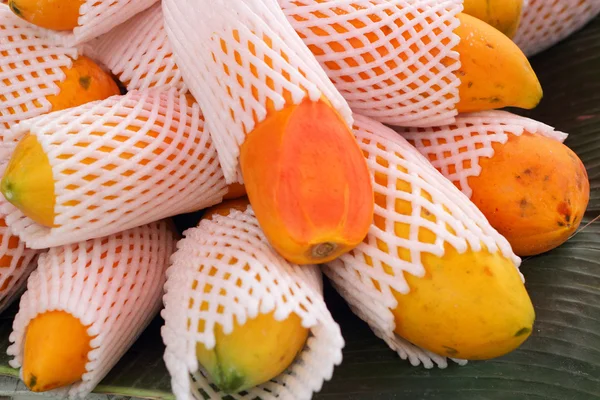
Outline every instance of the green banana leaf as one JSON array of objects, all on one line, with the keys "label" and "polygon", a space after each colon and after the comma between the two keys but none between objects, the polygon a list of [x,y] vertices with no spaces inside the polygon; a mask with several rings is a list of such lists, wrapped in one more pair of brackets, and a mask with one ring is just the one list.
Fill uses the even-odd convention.
[{"label": "green banana leaf", "polygon": [[[440,399],[449,400],[543,399],[572,400],[600,399],[600,219],[600,137],[600,17],[561,44],[531,60],[547,94],[537,110],[519,113],[540,120],[572,135],[566,142],[582,159],[588,170],[592,192],[588,211],[580,229],[566,244],[546,254],[525,260],[522,269],[526,279],[526,284],[536,308],[537,319],[533,335],[520,349],[502,358],[483,362],[472,362],[463,367],[451,365],[445,370],[416,368],[401,360],[380,340],[373,335],[366,324],[353,315],[341,299],[330,287],[326,285],[326,297],[335,319],[340,323],[346,342],[343,364],[336,369],[333,377],[314,398],[318,400]],[[161,319],[157,318],[94,392],[113,396],[97,396],[104,399],[126,396],[162,399],[173,398],[170,392],[170,379],[162,360],[163,347],[160,336]],[[5,351],[15,310],[14,306],[0,317],[0,396],[27,397],[25,387],[17,381],[18,371],[10,369]],[[176,221],[181,228],[195,225],[199,215],[177,216]]]}]

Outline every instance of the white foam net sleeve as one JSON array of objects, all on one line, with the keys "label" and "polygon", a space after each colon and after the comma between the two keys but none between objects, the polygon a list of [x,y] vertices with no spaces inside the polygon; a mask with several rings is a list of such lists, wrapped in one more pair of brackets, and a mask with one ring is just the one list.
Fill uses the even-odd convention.
[{"label": "white foam net sleeve", "polygon": [[40,314],[50,311],[64,311],[79,319],[83,325],[88,327],[87,333],[92,337],[86,372],[80,381],[67,388],[51,391],[50,395],[67,395],[71,398],[85,398],[119,360],[158,312],[162,302],[162,292],[170,256],[175,249],[176,235],[167,221],[160,221],[110,236],[51,249],[39,257],[38,268],[29,278],[26,291],[21,298],[19,310],[15,318],[10,338],[11,344],[7,352],[14,359],[9,362],[14,369],[21,367],[23,360],[23,349],[26,330],[30,321]]},{"label": "white foam net sleeve", "polygon": [[561,142],[567,138],[567,134],[557,131],[548,125],[503,111],[488,111],[476,113],[464,114],[459,115],[454,124],[433,128],[415,128],[397,129],[399,133],[409,141],[420,152],[449,180],[453,182],[462,192],[470,198],[473,192],[468,183],[468,179],[473,176],[479,176],[482,170],[479,160],[483,158],[492,158],[495,153],[492,145],[498,143],[505,144],[511,135],[519,136],[526,132],[542,135]]},{"label": "white foam net sleeve", "polygon": [[[398,134],[380,123],[363,116],[355,115],[355,134],[374,177],[375,203],[375,221],[364,241],[355,249],[327,265],[324,271],[340,294],[346,299],[355,313],[369,324],[376,335],[381,338],[404,359],[408,359],[414,365],[423,364],[427,369],[436,365],[442,368],[447,367],[447,359],[419,348],[394,334],[395,322],[391,311],[398,306],[392,290],[406,295],[410,290],[404,275],[423,276],[426,272],[422,264],[422,255],[428,253],[441,258],[444,254],[444,245],[450,245],[460,253],[470,250],[479,251],[485,247],[491,254],[498,251],[518,265],[521,261],[512,251],[508,242],[490,226],[483,214],[450,182],[441,175],[420,153]],[[408,237],[398,237],[395,232],[397,224],[407,224],[410,228]],[[421,234],[428,230],[436,234],[435,242],[420,241]],[[396,209],[396,205],[403,202],[410,204],[411,214],[400,213]],[[398,257],[401,251],[411,255],[408,259]],[[465,361],[455,360],[461,364]]]},{"label": "white foam net sleeve", "polygon": [[68,47],[82,45],[86,42],[100,36],[153,5],[160,0],[86,0],[81,6],[79,12],[78,26],[71,31],[58,31],[32,26],[38,34],[46,38],[55,44]]},{"label": "white foam net sleeve", "polygon": [[514,38],[515,43],[520,47],[527,56],[532,56],[552,46],[578,30],[600,13],[600,1],[596,0],[529,0],[523,11],[522,19],[518,30]]},{"label": "white foam net sleeve", "polygon": [[457,15],[462,9],[462,0],[342,0],[334,1],[310,0],[278,0],[292,25],[312,52],[354,112],[388,124],[404,126],[433,126],[452,122],[457,112],[455,106],[459,99],[458,88],[461,82],[455,73],[460,67],[459,55],[453,49],[461,39],[453,32],[460,24]]},{"label": "white foam net sleeve", "polygon": [[[322,294],[322,274],[315,265],[297,266],[286,261],[271,248],[261,230],[250,206],[245,212],[234,210],[227,216],[216,216],[211,220],[202,220],[198,227],[186,231],[172,259],[172,265],[167,272],[165,307],[162,313],[165,323],[162,333],[166,349],[164,358],[172,379],[172,389],[177,399],[202,398],[202,394],[212,399],[223,397],[209,383],[202,373],[196,357],[196,343],[201,342],[209,349],[215,346],[214,328],[219,323],[226,335],[232,331],[235,319],[241,325],[259,315],[274,312],[275,320],[284,320],[293,312],[301,318],[303,326],[311,331],[305,348],[286,371],[271,381],[249,390],[244,394],[231,396],[236,399],[310,399],[313,393],[320,390],[324,381],[331,378],[334,367],[341,362],[344,342],[339,328],[326,307]],[[203,331],[198,331],[199,323],[203,325]],[[200,307],[207,302],[209,307]]]},{"label": "white foam net sleeve", "polygon": [[210,135],[205,131],[203,118],[197,103],[173,89],[165,90],[153,89],[145,92],[133,91],[124,96],[117,96],[22,122],[11,130],[11,135],[19,137],[28,132],[36,136],[49,160],[52,169],[56,197],[54,227],[50,228],[39,225],[12,206],[5,207],[8,225],[29,247],[40,248],[61,245],[104,236],[171,216],[199,210],[221,202],[227,188]]},{"label": "white foam net sleeve", "polygon": [[243,144],[246,134],[251,132],[257,124],[266,118],[268,108],[278,111],[287,105],[298,104],[306,99],[317,101],[324,95],[350,126],[352,121],[351,110],[312,54],[292,28],[276,0],[162,0],[166,29],[176,60],[185,81],[207,117],[207,126],[212,135],[227,182],[243,182],[238,165],[239,147]]},{"label": "white foam net sleeve", "polygon": [[183,93],[188,91],[180,71],[175,63],[170,44],[165,30],[161,4],[158,3],[94,41],[92,47],[93,57],[104,65],[124,83],[128,90],[139,90],[166,85],[177,88]]},{"label": "white foam net sleeve", "polygon": [[48,40],[38,35],[31,25],[15,16],[5,4],[0,4],[0,130],[7,129],[12,125],[22,120],[50,112],[52,106],[46,97],[59,94],[60,90],[57,84],[66,80],[65,69],[71,68],[73,61],[78,55],[77,49],[70,47],[59,47],[54,45]]}]

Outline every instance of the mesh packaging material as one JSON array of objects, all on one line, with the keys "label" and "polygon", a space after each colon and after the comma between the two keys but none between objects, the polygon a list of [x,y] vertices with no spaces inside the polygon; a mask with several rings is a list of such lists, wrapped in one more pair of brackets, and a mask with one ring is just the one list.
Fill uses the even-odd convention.
[{"label": "mesh packaging material", "polygon": [[354,112],[388,124],[406,126],[433,126],[452,122],[457,112],[455,106],[459,99],[458,88],[461,82],[455,73],[460,67],[459,54],[452,50],[461,40],[453,31],[460,25],[457,15],[462,9],[462,0],[340,0],[334,1],[310,0],[279,0],[290,22],[317,59],[337,88],[348,102]]},{"label": "mesh packaging material", "polygon": [[69,47],[83,45],[87,42],[102,35],[141,12],[145,10],[160,0],[87,0],[81,5],[79,13],[78,26],[71,31],[67,32],[55,31],[30,25],[38,34],[59,45]]},{"label": "mesh packaging material", "polygon": [[483,158],[493,158],[494,150],[492,146],[496,143],[506,143],[510,135],[520,136],[525,132],[542,135],[553,139],[562,142],[567,138],[567,134],[555,130],[549,126],[533,120],[502,111],[489,111],[479,113],[463,114],[459,116],[454,124],[435,128],[424,128],[398,129],[399,133],[411,143],[420,152],[429,159],[433,166],[439,170],[447,179],[451,181],[467,196],[471,198],[472,190],[467,183],[470,176],[479,176],[482,170],[479,160]]},{"label": "mesh packaging material", "polygon": [[175,63],[170,44],[168,41],[164,26],[161,4],[158,3],[94,41],[92,48],[92,56],[103,64],[125,84],[128,90],[143,90],[149,88],[167,85],[178,89],[183,93],[187,92],[187,88]]},{"label": "mesh packaging material", "polygon": [[298,104],[307,99],[318,101],[323,95],[351,126],[352,114],[347,104],[331,82],[310,51],[294,31],[276,0],[166,0],[162,2],[166,29],[177,63],[190,90],[198,101],[207,118],[207,128],[211,133],[227,183],[243,182],[238,163],[240,148],[247,134],[266,118],[269,105],[275,112],[293,104]]},{"label": "mesh packaging material", "polygon": [[[364,153],[375,179],[374,189],[376,198],[375,221],[364,241],[355,249],[327,265],[324,270],[336,289],[346,300],[357,315],[368,323],[376,335],[384,340],[403,359],[408,359],[413,366],[421,364],[427,368],[437,367],[445,368],[448,362],[446,358],[420,348],[394,334],[395,322],[391,310],[396,309],[397,303],[392,291],[405,294],[411,291],[403,275],[423,276],[425,272],[422,262],[422,256],[427,253],[442,257],[446,243],[461,253],[469,250],[478,251],[484,247],[492,253],[498,251],[519,266],[521,261],[512,251],[508,242],[491,227],[481,212],[450,182],[441,175],[421,154],[396,132],[375,121],[355,114],[355,134]],[[407,224],[410,228],[409,236],[405,238],[397,237],[395,231],[397,224]],[[435,243],[423,242],[419,238],[424,229],[436,234]],[[410,203],[412,214],[403,214],[396,211],[396,205],[400,202]],[[407,261],[398,257],[400,251],[411,254]],[[392,250],[384,251],[378,245],[382,243]],[[463,360],[454,360],[463,365]]]},{"label": "mesh packaging material", "polygon": [[86,369],[81,381],[69,387],[50,391],[50,395],[85,398],[119,360],[158,312],[162,302],[161,296],[170,256],[175,249],[176,237],[168,222],[162,221],[103,238],[51,249],[39,257],[38,268],[29,278],[26,292],[21,299],[19,311],[14,321],[10,339],[12,343],[7,352],[15,358],[9,363],[16,369],[22,366],[25,334],[29,322],[39,314],[57,310],[64,311],[79,319],[84,326],[89,326],[87,332],[92,338]]},{"label": "mesh packaging material", "polygon": [[0,130],[9,128],[14,124],[22,120],[50,112],[52,107],[46,97],[60,94],[58,84],[66,79],[64,69],[71,68],[74,59],[78,58],[78,50],[72,47],[59,47],[52,44],[48,39],[41,37],[31,25],[12,14],[6,5],[0,3]]},{"label": "mesh packaging material", "polygon": [[55,183],[55,227],[49,228],[36,223],[10,204],[2,209],[7,215],[7,224],[30,248],[43,248],[67,244],[108,235],[175,215],[199,210],[221,202],[227,189],[210,136],[204,129],[204,121],[198,105],[189,97],[178,93],[174,88],[166,91],[156,89],[143,92],[133,91],[124,96],[119,96],[42,116],[22,122],[11,130],[10,135],[16,138],[28,132],[36,136],[50,162]]},{"label": "mesh packaging material", "polygon": [[600,13],[600,0],[529,0],[524,8],[521,22],[514,39],[515,43],[521,48],[526,55],[531,56],[547,49],[581,28]]},{"label": "mesh packaging material", "polygon": [[[209,349],[215,345],[214,325],[220,324],[225,334],[231,333],[235,319],[241,325],[260,314],[274,313],[275,320],[284,320],[293,312],[301,318],[303,326],[311,331],[306,345],[293,364],[282,374],[269,382],[249,390],[245,394],[233,395],[233,399],[311,399],[312,393],[320,390],[324,380],[330,379],[335,365],[341,362],[344,343],[339,327],[330,314],[323,299],[321,273],[316,266],[299,266],[288,263],[270,247],[250,207],[245,212],[233,210],[228,216],[215,216],[212,220],[202,220],[198,227],[184,232],[185,238],[178,243],[178,249],[172,258],[172,265],[167,272],[165,307],[162,313],[165,323],[162,333],[166,345],[165,360],[172,377],[172,389],[177,399],[208,398],[220,398],[224,395],[216,391],[202,373],[196,357],[196,343],[201,342]],[[197,331],[199,324],[204,327],[202,332]]]}]

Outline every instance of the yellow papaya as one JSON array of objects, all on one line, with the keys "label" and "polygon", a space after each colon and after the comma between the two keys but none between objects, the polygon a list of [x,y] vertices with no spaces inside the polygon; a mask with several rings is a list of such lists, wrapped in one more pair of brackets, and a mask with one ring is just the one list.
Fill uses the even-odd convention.
[{"label": "yellow papaya", "polygon": [[[199,362],[207,370],[211,380],[219,389],[227,393],[236,393],[267,382],[282,373],[294,360],[302,350],[308,337],[309,329],[302,327],[302,321],[299,316],[293,313],[287,318],[281,321],[275,319],[274,312],[266,314],[260,314],[256,318],[247,320],[242,326],[235,320],[233,331],[225,335],[221,326],[217,325],[214,332],[216,343],[212,349],[207,349],[203,343],[197,343],[196,354]],[[207,210],[203,219],[211,219],[218,215],[228,215],[233,210],[245,211],[249,204],[248,199],[241,199],[228,201]],[[212,269],[216,273],[216,267],[212,265]]]},{"label": "yellow papaya", "polygon": [[43,28],[59,31],[73,30],[77,26],[80,13],[79,11],[85,0],[8,0],[8,5],[14,14],[28,22]]},{"label": "yellow papaya", "polygon": [[521,20],[524,0],[464,0],[464,12],[485,22],[497,29],[511,39],[516,33]]}]

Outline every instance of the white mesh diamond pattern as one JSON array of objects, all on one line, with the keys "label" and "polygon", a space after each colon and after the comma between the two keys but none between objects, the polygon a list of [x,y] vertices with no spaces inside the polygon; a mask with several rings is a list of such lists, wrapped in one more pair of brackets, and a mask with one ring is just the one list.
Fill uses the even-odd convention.
[{"label": "white mesh diamond pattern", "polygon": [[462,0],[342,0],[334,1],[312,0],[278,0],[292,25],[323,67],[336,87],[348,102],[353,111],[388,124],[406,126],[431,126],[452,122],[457,113],[455,106],[459,99],[458,88],[461,80],[454,74],[460,67],[459,54],[452,50],[459,42],[459,37],[453,33],[460,23],[456,16],[462,9]]},{"label": "white mesh diamond pattern", "polygon": [[545,50],[581,28],[600,13],[600,0],[530,0],[524,8],[522,20],[514,39],[515,43],[521,48],[526,55],[531,56]]},{"label": "white mesh diamond pattern", "polygon": [[63,70],[71,67],[74,59],[79,55],[75,48],[64,48],[55,46],[49,41],[35,34],[35,30],[26,22],[15,16],[6,5],[0,3],[0,130],[7,129],[13,124],[25,119],[48,113],[51,109],[51,104],[45,97],[59,94],[59,88],[57,84],[65,80],[66,76]]},{"label": "white mesh diamond pattern", "polygon": [[71,32],[63,32],[55,31],[38,27],[33,27],[39,34],[49,39],[54,43],[64,46],[74,46],[81,45],[85,42],[100,36],[156,3],[158,0],[87,0],[80,6],[80,15],[78,21],[78,26]]},{"label": "white mesh diamond pattern", "polygon": [[166,0],[162,2],[166,28],[177,63],[187,84],[207,117],[207,126],[212,135],[227,182],[243,182],[238,166],[239,148],[256,124],[264,120],[268,110],[281,110],[285,105],[296,104],[307,98],[316,101],[325,96],[349,124],[353,121],[350,109],[311,53],[290,25],[276,0]]},{"label": "white mesh diamond pattern", "polygon": [[48,156],[55,182],[55,227],[49,228],[39,225],[12,206],[5,208],[7,223],[29,247],[38,248],[61,245],[104,236],[171,216],[202,209],[220,202],[227,189],[210,136],[204,129],[204,122],[198,105],[189,98],[171,89],[167,91],[151,90],[143,92],[133,91],[124,96],[118,96],[25,121],[12,129],[11,135],[19,137],[27,131],[35,135]]},{"label": "white mesh diamond pattern", "polygon": [[[250,390],[244,395],[234,395],[234,399],[310,399],[313,392],[320,390],[324,380],[331,379],[334,366],[341,362],[344,343],[340,330],[327,309],[323,299],[321,274],[316,266],[299,266],[288,263],[270,247],[252,211],[250,207],[244,212],[234,210],[227,216],[216,216],[211,220],[203,220],[198,227],[184,232],[185,238],[178,243],[178,249],[172,258],[172,265],[167,272],[165,306],[162,315],[166,322],[162,332],[166,347],[165,360],[172,377],[172,389],[178,399],[192,399],[194,394],[205,393],[210,399],[223,397],[212,388],[200,371],[196,355],[196,343],[201,342],[210,349],[215,345],[214,327],[221,324],[224,333],[231,332],[235,318],[240,324],[261,314],[274,312],[275,319],[282,320],[294,312],[301,318],[305,327],[310,327],[311,332],[305,348],[288,370],[272,381]],[[197,332],[199,321],[203,321],[204,331]],[[200,307],[204,303],[208,303],[208,308]]]},{"label": "white mesh diamond pattern", "polygon": [[51,391],[51,395],[67,395],[71,398],[85,398],[118,361],[158,312],[162,302],[162,291],[170,256],[175,249],[176,238],[168,222],[162,221],[103,238],[51,249],[39,257],[38,268],[29,278],[26,292],[21,299],[19,312],[15,318],[10,339],[12,343],[7,352],[15,358],[9,363],[16,369],[22,365],[25,334],[29,322],[38,315],[48,311],[59,310],[69,313],[80,320],[84,326],[89,326],[87,333],[93,338],[85,373],[81,381],[67,388]]},{"label": "white mesh diamond pattern", "polygon": [[481,173],[480,158],[492,158],[494,154],[493,143],[506,143],[510,135],[519,136],[525,132],[542,135],[562,142],[566,139],[567,135],[545,124],[526,118],[502,111],[483,112],[459,115],[454,124],[435,128],[424,128],[398,129],[399,133],[403,136],[437,168],[445,177],[451,181],[467,196],[471,198],[472,190],[468,183],[469,176],[477,176]]},{"label": "white mesh diamond pattern", "polygon": [[182,92],[186,92],[187,88],[175,63],[170,44],[165,31],[161,4],[160,2],[97,39],[91,47],[95,58],[109,69],[126,85],[128,90],[139,90],[166,85],[177,88]]},{"label": "white mesh diamond pattern", "polygon": [[[395,323],[391,310],[398,306],[391,289],[404,294],[411,291],[403,275],[423,276],[422,254],[429,253],[440,257],[444,256],[444,245],[448,244],[461,253],[468,250],[479,251],[484,247],[492,253],[499,251],[518,266],[521,260],[514,255],[508,242],[491,227],[483,215],[452,183],[448,181],[420,154],[399,135],[383,125],[365,117],[355,115],[355,134],[364,153],[374,177],[375,204],[375,221],[364,241],[355,249],[327,265],[324,271],[339,292],[348,302],[356,314],[369,324],[377,336],[381,338],[404,359],[408,358],[413,365],[423,364],[427,369],[437,365],[443,368],[447,366],[447,360],[411,344],[394,334]],[[435,241],[428,241],[419,239],[426,230],[435,233]],[[406,236],[397,236],[396,229],[400,224],[408,226],[409,230]],[[399,203],[411,211],[401,212],[396,211]],[[401,253],[409,256],[399,257]]]}]

